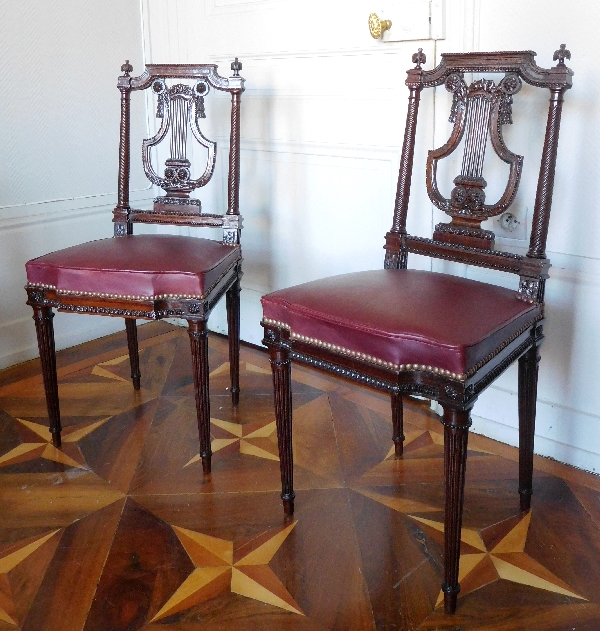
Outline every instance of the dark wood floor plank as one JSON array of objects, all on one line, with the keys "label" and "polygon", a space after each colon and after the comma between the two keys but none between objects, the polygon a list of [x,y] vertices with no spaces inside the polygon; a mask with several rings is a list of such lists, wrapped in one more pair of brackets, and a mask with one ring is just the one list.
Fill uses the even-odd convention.
[{"label": "dark wood floor plank", "polygon": [[66,527],[57,550],[45,574],[42,584],[23,624],[22,631],[80,631],[83,627],[121,514],[124,500],[120,500]]}]

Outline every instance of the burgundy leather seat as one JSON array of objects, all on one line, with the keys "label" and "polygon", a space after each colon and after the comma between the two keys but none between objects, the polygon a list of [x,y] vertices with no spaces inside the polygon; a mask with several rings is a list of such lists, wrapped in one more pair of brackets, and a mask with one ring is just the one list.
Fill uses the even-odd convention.
[{"label": "burgundy leather seat", "polygon": [[45,255],[29,261],[26,265],[28,284],[41,285],[69,294],[92,294],[110,296],[129,296],[151,298],[168,295],[189,298],[203,298],[225,273],[241,259],[241,250],[238,245],[232,246],[208,239],[191,239],[185,236],[152,234],[154,235],[131,235],[126,237],[105,239],[82,244]]},{"label": "burgundy leather seat", "polygon": [[428,271],[384,269],[347,274],[323,279],[274,292],[262,298],[264,317],[290,328],[291,337],[320,346],[328,344],[339,348],[332,350],[379,364],[385,363],[397,370],[416,368],[419,364],[421,370],[448,372],[454,377],[463,378],[478,367],[510,339],[526,330],[541,317],[541,307],[518,298],[517,293],[512,290],[468,279]]}]

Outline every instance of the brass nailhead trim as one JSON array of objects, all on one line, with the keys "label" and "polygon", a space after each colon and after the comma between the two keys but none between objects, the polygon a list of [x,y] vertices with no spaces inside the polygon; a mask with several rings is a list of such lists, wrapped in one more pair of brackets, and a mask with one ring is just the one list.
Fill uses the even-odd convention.
[{"label": "brass nailhead trim", "polygon": [[401,372],[412,371],[422,371],[444,376],[459,381],[463,381],[467,378],[466,375],[455,373],[441,368],[433,367],[429,365],[409,364],[403,364],[399,365],[391,362],[387,362],[364,353],[360,353],[343,347],[324,342],[320,340],[301,335],[291,332],[291,327],[285,323],[265,318],[262,319],[264,324],[284,329],[290,332],[290,339],[301,341],[316,346],[372,364]]},{"label": "brass nailhead trim", "polygon": [[264,318],[262,323],[290,331],[290,339],[299,341],[320,347],[376,365],[401,372],[417,370],[444,376],[460,381],[464,381],[472,376],[511,343],[540,320],[544,317],[539,315],[522,327],[507,340],[474,366],[467,374],[459,374],[440,368],[427,365],[412,364],[400,365],[385,361],[366,354],[354,351],[313,338],[293,333],[290,326],[282,322]]},{"label": "brass nailhead trim", "polygon": [[57,290],[55,286],[44,284],[27,284],[25,288],[30,289],[39,288],[53,290],[60,296],[86,297],[110,299],[115,299],[139,301],[175,299],[181,299],[204,300],[218,283],[239,261],[241,257],[236,259],[232,265],[227,270],[221,274],[209,289],[203,295],[181,294],[165,294],[145,296],[141,295],[128,295],[104,293],[99,293],[61,289]]}]

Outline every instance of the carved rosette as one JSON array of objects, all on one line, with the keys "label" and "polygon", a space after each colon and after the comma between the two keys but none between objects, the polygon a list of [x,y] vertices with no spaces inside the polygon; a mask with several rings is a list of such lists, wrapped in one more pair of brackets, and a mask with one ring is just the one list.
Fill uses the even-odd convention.
[{"label": "carved rosette", "polygon": [[[163,79],[155,79],[152,84],[152,90],[158,97],[156,117],[162,119],[161,128],[153,138],[144,140],[142,149],[144,170],[149,180],[154,184],[165,190],[168,195],[155,199],[155,209],[163,209],[166,205],[169,210],[200,213],[200,202],[189,198],[190,192],[208,183],[214,170],[216,155],[216,143],[206,138],[199,127],[199,120],[206,117],[204,99],[210,89],[208,82],[204,79],[198,80],[193,86],[178,84],[168,87]],[[207,149],[207,160],[204,172],[199,178],[193,179],[190,170],[191,163],[187,157],[188,128],[199,144]],[[170,156],[165,162],[164,174],[161,178],[153,168],[150,152],[151,148],[161,143],[166,137],[170,130]]]}]

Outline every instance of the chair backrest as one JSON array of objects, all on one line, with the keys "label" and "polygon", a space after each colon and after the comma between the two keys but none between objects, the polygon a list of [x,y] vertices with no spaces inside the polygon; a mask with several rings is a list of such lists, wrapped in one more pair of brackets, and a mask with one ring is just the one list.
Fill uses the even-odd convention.
[{"label": "chair backrest", "polygon": [[[240,144],[240,116],[241,94],[244,90],[244,79],[238,75],[243,66],[237,59],[230,65],[234,75],[226,79],[218,74],[216,65],[164,65],[148,64],[140,76],[131,78],[132,67],[127,60],[121,68],[123,75],[118,78],[118,88],[121,94],[121,108],[118,189],[118,201],[113,213],[114,236],[132,235],[133,223],[172,224],[190,226],[223,228],[223,242],[230,244],[239,243],[241,220],[239,212]],[[212,176],[216,159],[216,143],[204,136],[199,125],[201,119],[205,118],[205,98],[212,89],[231,93],[231,116],[227,210],[223,215],[203,214],[200,201],[189,196],[192,191],[207,184]],[[132,209],[129,204],[130,144],[130,92],[149,89],[157,96],[157,118],[162,119],[159,130],[154,137],[143,141],[142,157],[145,174],[154,185],[163,189],[166,194],[155,198],[152,210]],[[193,172],[188,154],[188,139],[197,142],[206,149],[207,160],[197,173]],[[151,149],[169,138],[170,155],[161,169],[152,163]],[[190,80],[187,84],[169,80]]]},{"label": "chair backrest", "polygon": [[[546,241],[551,207],[563,95],[571,86],[573,73],[565,64],[565,58],[570,60],[570,52],[562,45],[553,56],[558,65],[549,69],[539,68],[534,61],[535,53],[530,51],[456,54],[443,54],[440,64],[430,72],[421,69],[426,60],[421,49],[411,58],[416,67],[408,70],[406,84],[410,90],[406,127],[401,158],[393,224],[386,236],[385,268],[406,268],[408,252],[515,273],[520,276],[519,296],[528,301],[543,302],[545,281],[550,264],[545,254]],[[550,102],[533,216],[529,250],[525,256],[494,250],[494,233],[481,228],[482,221],[505,212],[514,199],[520,180],[523,157],[513,153],[505,146],[501,126],[512,123],[512,97],[521,89],[522,81],[536,87],[550,89]],[[420,95],[423,88],[443,85],[453,94],[450,121],[453,125],[449,140],[441,147],[429,152],[426,170],[427,191],[432,203],[451,217],[450,222],[436,225],[432,239],[413,236],[406,233],[406,222],[412,175],[415,138]],[[510,166],[508,180],[501,198],[493,204],[485,204],[483,165],[488,139],[496,154]],[[462,165],[449,199],[444,198],[438,188],[436,176],[438,161],[450,155],[464,139]],[[465,83],[464,73],[504,73],[499,82],[479,78],[469,86]]]}]

